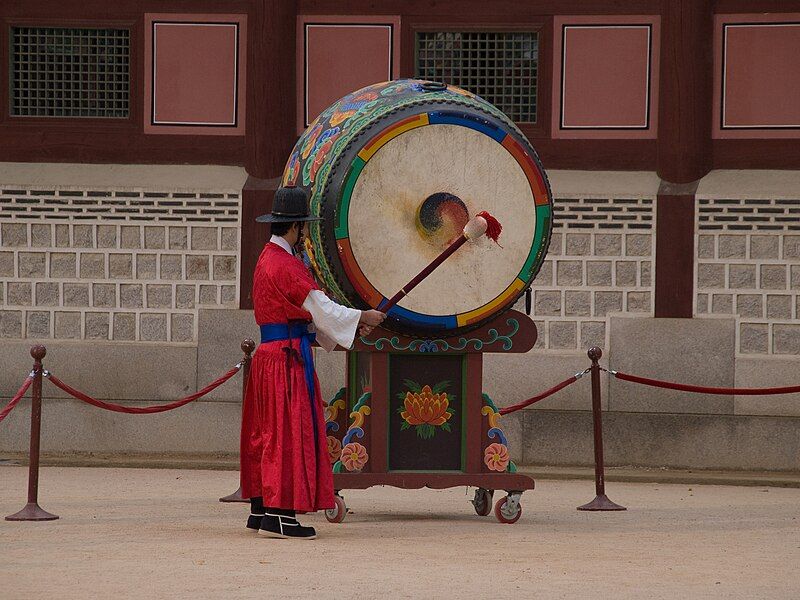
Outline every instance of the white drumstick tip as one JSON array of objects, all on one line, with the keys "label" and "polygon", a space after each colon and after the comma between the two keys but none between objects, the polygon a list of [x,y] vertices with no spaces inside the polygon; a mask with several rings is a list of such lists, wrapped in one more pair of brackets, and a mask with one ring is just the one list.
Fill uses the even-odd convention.
[{"label": "white drumstick tip", "polygon": [[487,220],[480,216],[476,216],[467,223],[463,231],[464,235],[468,240],[473,241],[480,238],[486,233],[488,225]]}]

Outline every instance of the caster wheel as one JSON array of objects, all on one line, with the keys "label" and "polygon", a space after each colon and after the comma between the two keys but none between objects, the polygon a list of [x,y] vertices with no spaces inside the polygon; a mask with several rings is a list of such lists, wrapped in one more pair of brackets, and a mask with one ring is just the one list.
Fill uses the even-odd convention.
[{"label": "caster wheel", "polygon": [[347,513],[346,505],[344,500],[341,496],[337,495],[335,497],[335,508],[325,510],[325,516],[329,523],[340,523],[344,520]]},{"label": "caster wheel", "polygon": [[475,491],[474,499],[471,501],[474,507],[476,513],[480,516],[486,516],[490,514],[493,494],[493,490],[487,490],[483,488],[477,488]]},{"label": "caster wheel", "polygon": [[497,519],[500,523],[512,524],[519,520],[522,513],[522,508],[518,500],[514,501],[508,496],[498,500],[495,506],[494,512]]}]

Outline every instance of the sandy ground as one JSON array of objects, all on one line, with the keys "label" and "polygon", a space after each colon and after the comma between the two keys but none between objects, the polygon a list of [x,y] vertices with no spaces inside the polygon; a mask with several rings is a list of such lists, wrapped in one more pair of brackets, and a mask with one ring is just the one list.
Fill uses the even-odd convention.
[{"label": "sandy ground", "polygon": [[[327,524],[323,515],[308,515],[305,520],[319,529],[317,541],[264,540],[242,526],[248,510],[244,504],[221,504],[215,500],[237,488],[237,474],[223,471],[75,468],[43,468],[39,503],[62,519],[41,523],[0,521],[0,597],[4,600],[54,598],[360,598],[748,598],[800,598],[800,489],[633,483],[609,484],[609,496],[630,509],[620,513],[581,513],[574,507],[593,498],[593,484],[585,481],[540,481],[538,489],[523,495],[524,514],[516,525],[501,525],[492,518],[475,516],[463,488],[440,491],[381,488],[343,493],[353,512],[342,525]],[[25,467],[0,466],[0,515],[14,513],[24,505],[27,476]]]}]

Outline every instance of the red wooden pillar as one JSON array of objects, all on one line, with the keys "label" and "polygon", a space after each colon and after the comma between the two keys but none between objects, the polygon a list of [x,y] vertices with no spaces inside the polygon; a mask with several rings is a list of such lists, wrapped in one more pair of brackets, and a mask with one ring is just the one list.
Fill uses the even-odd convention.
[{"label": "red wooden pillar", "polygon": [[656,211],[655,303],[655,317],[676,318],[689,318],[693,316],[695,233],[695,192],[697,188],[697,182],[686,184],[669,184],[662,181],[657,198]]},{"label": "red wooden pillar", "polygon": [[253,271],[262,247],[269,238],[269,226],[254,223],[255,217],[270,210],[275,189],[279,186],[281,173],[296,138],[296,89],[295,78],[297,9],[295,0],[254,0],[248,16],[248,73],[246,137],[246,168],[248,177],[242,192],[241,266],[240,275],[240,309],[252,308],[251,288]]},{"label": "red wooden pillar", "polygon": [[369,470],[374,473],[385,473],[389,471],[388,458],[388,427],[390,398],[389,393],[389,368],[390,354],[382,352],[373,352],[371,356],[371,376],[372,394],[370,420],[370,443],[369,447],[370,459],[370,465]]},{"label": "red wooden pillar", "polygon": [[483,353],[467,353],[465,360],[466,396],[466,432],[465,436],[466,442],[465,473],[479,473],[485,470],[481,450],[483,446],[484,426],[487,420],[482,413],[483,402],[482,393],[482,371]]},{"label": "red wooden pillar", "polygon": [[692,318],[693,312],[694,276],[694,198],[699,180],[709,172],[712,162],[712,145],[711,132],[713,65],[712,61],[713,19],[713,0],[671,0],[665,3],[662,15],[658,155],[658,173],[663,181],[656,200],[655,316]]}]

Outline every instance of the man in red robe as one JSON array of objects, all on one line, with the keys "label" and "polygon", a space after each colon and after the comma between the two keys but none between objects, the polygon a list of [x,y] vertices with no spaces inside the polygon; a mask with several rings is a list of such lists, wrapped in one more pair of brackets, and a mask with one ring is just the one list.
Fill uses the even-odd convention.
[{"label": "man in red robe", "polygon": [[342,306],[329,299],[318,287],[304,263],[295,254],[294,249],[301,246],[307,222],[320,219],[309,215],[307,195],[301,188],[283,187],[276,191],[272,213],[259,217],[256,221],[272,223],[272,238],[262,251],[254,273],[253,296],[255,318],[261,329],[261,343],[252,358],[244,402],[241,441],[241,484],[243,497],[251,499],[251,513],[246,526],[268,537],[312,539],[317,535],[313,528],[300,526],[295,512],[311,512],[335,507],[332,472],[328,455],[323,401],[313,364],[311,345],[315,339],[328,351],[339,345],[349,349],[358,331],[366,335],[386,317],[376,310],[362,311]]}]

